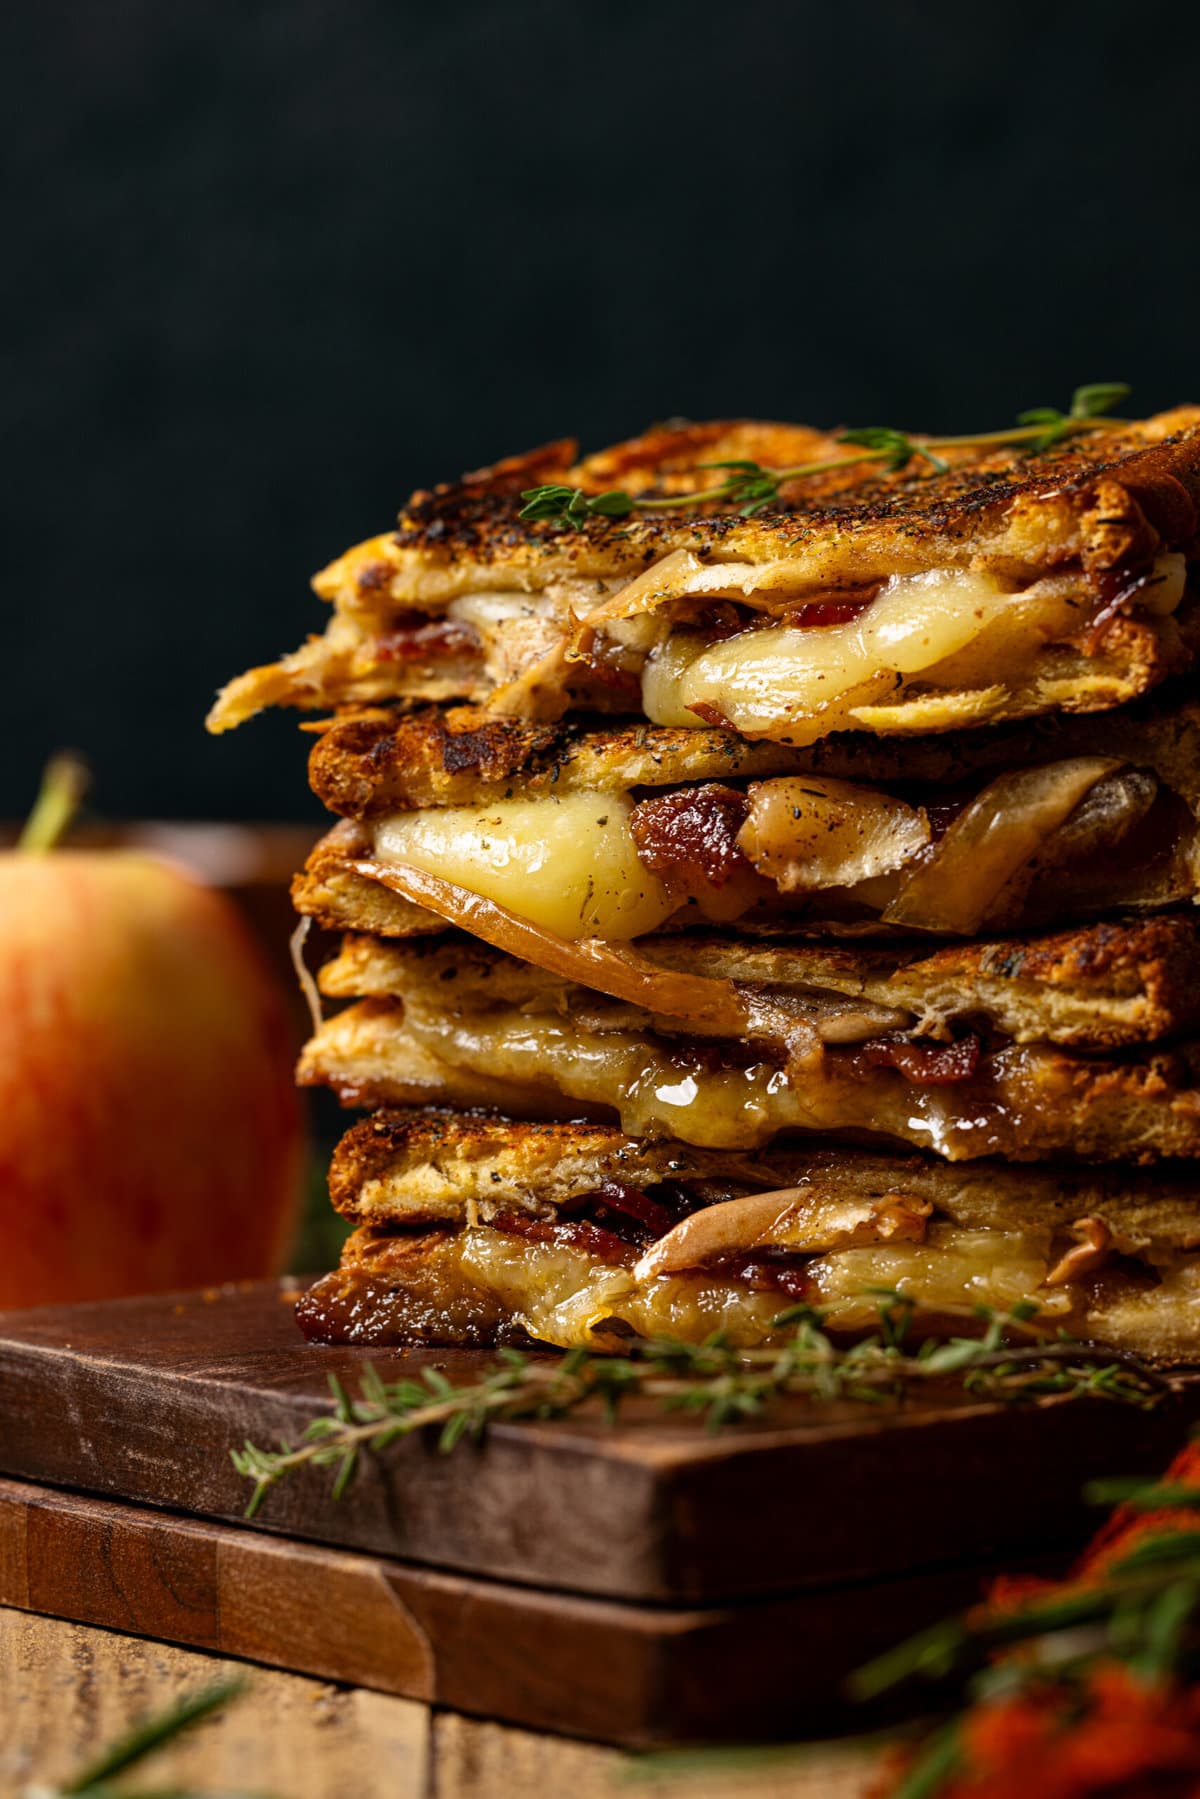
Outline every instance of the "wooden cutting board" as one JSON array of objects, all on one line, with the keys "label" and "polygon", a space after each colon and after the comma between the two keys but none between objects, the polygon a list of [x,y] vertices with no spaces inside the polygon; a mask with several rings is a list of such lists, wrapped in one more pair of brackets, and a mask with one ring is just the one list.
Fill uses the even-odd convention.
[{"label": "wooden cutting board", "polygon": [[0,1607],[8,1606],[266,1664],[543,1730],[642,1748],[662,1743],[829,1733],[844,1710],[839,1687],[849,1669],[896,1641],[896,1619],[926,1623],[975,1599],[977,1571],[945,1570],[929,1576],[806,1591],[721,1607],[644,1606],[453,1574],[362,1552],[341,1550],[152,1509],[0,1479]]},{"label": "wooden cutting board", "polygon": [[[1173,1452],[1200,1406],[1200,1380],[1151,1413],[1087,1399],[1007,1407],[971,1399],[953,1386],[892,1406],[787,1402],[764,1418],[708,1434],[694,1421],[634,1404],[615,1427],[593,1413],[554,1421],[499,1423],[446,1456],[428,1439],[403,1439],[364,1463],[347,1497],[333,1504],[328,1471],[306,1469],[270,1493],[255,1528],[489,1577],[623,1600],[699,1604],[891,1576],[1074,1545],[1088,1530],[1079,1489],[1088,1478],[1156,1468]],[[229,1449],[248,1438],[266,1447],[299,1436],[310,1419],[328,1410],[331,1370],[353,1391],[364,1363],[373,1362],[387,1378],[431,1362],[455,1380],[473,1377],[487,1352],[375,1351],[307,1346],[291,1318],[295,1286],[267,1282],[199,1293],[0,1314],[0,1473],[240,1524],[249,1489],[230,1464]]]},{"label": "wooden cutting board", "polygon": [[274,1489],[253,1526],[242,1519],[248,1491],[228,1455],[245,1437],[272,1446],[329,1408],[329,1371],[353,1388],[367,1360],[388,1377],[430,1363],[463,1380],[488,1361],[486,1354],[311,1348],[290,1315],[295,1286],[267,1283],[182,1295],[0,1315],[0,1475],[0,1597],[7,1605],[255,1660],[540,1728],[632,1745],[829,1729],[844,1672],[899,1637],[974,1598],[988,1568],[1040,1564],[1079,1545],[1090,1526],[1078,1492],[1087,1477],[1161,1467],[1200,1410],[1200,1381],[1150,1413],[1085,1400],[1014,1409],[974,1402],[952,1387],[885,1408],[790,1402],[766,1418],[708,1435],[694,1422],[635,1406],[613,1427],[597,1416],[499,1424],[446,1457],[428,1439],[406,1439],[364,1462],[346,1498],[332,1502],[328,1471],[307,1470]]}]

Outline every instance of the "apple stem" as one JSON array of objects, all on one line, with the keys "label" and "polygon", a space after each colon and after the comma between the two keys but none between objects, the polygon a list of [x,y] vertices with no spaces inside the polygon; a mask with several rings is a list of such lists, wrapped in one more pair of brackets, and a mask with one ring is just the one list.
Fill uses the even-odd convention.
[{"label": "apple stem", "polygon": [[71,752],[60,752],[51,758],[44,771],[39,792],[17,843],[18,850],[38,854],[46,853],[56,846],[74,819],[90,784],[90,771],[82,758]]}]

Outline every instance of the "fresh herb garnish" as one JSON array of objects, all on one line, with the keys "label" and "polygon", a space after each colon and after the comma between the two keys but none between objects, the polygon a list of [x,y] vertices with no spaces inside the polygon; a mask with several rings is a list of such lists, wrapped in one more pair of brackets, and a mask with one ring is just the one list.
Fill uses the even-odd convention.
[{"label": "fresh herb garnish", "polygon": [[[38,1789],[48,1799],[116,1799],[119,1790],[111,1782],[243,1693],[247,1684],[243,1677],[223,1680],[182,1699],[128,1732],[70,1781],[50,1794]],[[173,1786],[163,1799],[205,1799],[204,1795]],[[209,1795],[207,1799],[252,1799],[252,1795],[246,1794]]]},{"label": "fresh herb garnish", "polygon": [[1130,388],[1124,383],[1087,384],[1075,390],[1069,412],[1064,413],[1052,408],[1037,408],[1028,410],[1018,415],[1019,425],[1039,428],[1040,432],[1031,443],[1031,451],[1037,453],[1080,429],[1093,428],[1097,422],[1111,422],[1102,416],[1129,397]]},{"label": "fresh herb garnish", "polygon": [[616,489],[593,496],[586,496],[582,489],[559,484],[548,484],[523,491],[521,497],[526,502],[518,516],[529,520],[551,519],[569,528],[579,528],[592,516],[615,518],[625,517],[633,510],[636,503],[631,496]]},{"label": "fresh herb garnish", "polygon": [[[900,1688],[910,1689],[923,1717],[913,1741],[910,1726],[895,1726],[848,1739],[858,1753],[887,1746],[903,1755],[870,1789],[886,1799],[931,1799],[964,1786],[981,1791],[1011,1752],[1026,1770],[1040,1769],[1038,1754],[1070,1756],[1072,1740],[1081,1739],[1078,1760],[1053,1762],[1076,1777],[1047,1790],[1091,1793],[1107,1786],[1116,1742],[1126,1783],[1145,1773],[1145,1791],[1158,1790],[1153,1774],[1194,1771],[1194,1761],[1178,1762],[1177,1749],[1195,1731],[1200,1673],[1200,1530],[1165,1523],[1156,1527],[1134,1524],[1129,1512],[1138,1500],[1200,1511],[1200,1457],[1195,1446],[1184,1451],[1164,1478],[1093,1482],[1084,1491],[1089,1500],[1118,1499],[1127,1509],[1116,1521],[1117,1533],[1133,1524],[1133,1540],[1125,1554],[1115,1553],[1111,1521],[1074,1574],[1055,1586],[1042,1581],[1023,1599],[1001,1595],[923,1630],[856,1671],[847,1684],[847,1697],[867,1704]],[[749,1773],[805,1763],[812,1745],[772,1743],[722,1751],[722,1761],[702,1750],[661,1752],[639,1759],[635,1772],[642,1778],[669,1779],[730,1767]],[[927,1682],[954,1711],[930,1719],[928,1698],[914,1690]],[[1154,1759],[1165,1743],[1165,1762]]]},{"label": "fresh herb garnish", "polygon": [[777,502],[780,488],[786,481],[875,461],[887,472],[898,472],[916,459],[926,462],[934,472],[944,472],[949,465],[937,452],[947,448],[1022,446],[1036,454],[1068,436],[1121,423],[1107,413],[1127,398],[1131,390],[1125,383],[1096,383],[1076,388],[1067,413],[1054,408],[1036,408],[1019,414],[1017,427],[988,433],[917,440],[892,427],[861,427],[841,433],[838,442],[861,448],[862,454],[771,470],[750,459],[701,463],[698,467],[731,471],[724,481],[708,489],[671,496],[635,496],[618,489],[587,496],[581,488],[552,483],[522,491],[521,519],[552,521],[561,529],[581,529],[591,517],[622,519],[639,510],[657,512],[712,503],[728,504],[746,518]]},{"label": "fresh herb garnish", "polygon": [[[334,1468],[333,1498],[344,1495],[364,1451],[381,1451],[398,1438],[438,1427],[440,1449],[450,1452],[464,1436],[480,1437],[492,1419],[563,1417],[590,1402],[597,1402],[611,1422],[625,1399],[634,1394],[649,1398],[665,1411],[692,1413],[711,1430],[762,1413],[783,1395],[797,1395],[817,1401],[887,1402],[929,1381],[955,1377],[967,1392],[994,1400],[1019,1401],[1050,1395],[1089,1397],[1144,1407],[1154,1404],[1170,1384],[1135,1358],[1065,1339],[1041,1340],[1029,1325],[1037,1306],[1025,1301],[1006,1312],[976,1309],[984,1331],[973,1337],[927,1337],[913,1348],[906,1346],[917,1305],[909,1297],[890,1289],[873,1289],[883,1318],[879,1331],[842,1348],[823,1329],[830,1313],[800,1304],[779,1316],[778,1326],[795,1326],[792,1336],[775,1348],[733,1348],[720,1333],[699,1346],[666,1339],[636,1344],[619,1357],[576,1349],[554,1359],[501,1349],[493,1366],[476,1381],[457,1387],[435,1368],[423,1368],[420,1377],[387,1382],[368,1365],[356,1399],[331,1375],[334,1410],[310,1423],[299,1442],[268,1451],[249,1442],[231,1453],[236,1471],[254,1484],[246,1515],[253,1518],[273,1485],[305,1465]],[[1005,1341],[1015,1333],[1028,1339],[1014,1348]]]}]

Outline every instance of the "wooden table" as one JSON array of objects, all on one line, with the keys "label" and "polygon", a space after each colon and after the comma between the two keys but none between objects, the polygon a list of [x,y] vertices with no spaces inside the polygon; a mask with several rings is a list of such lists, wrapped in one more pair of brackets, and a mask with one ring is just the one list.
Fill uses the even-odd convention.
[{"label": "wooden table", "polygon": [[[256,1667],[245,1695],[145,1766],[137,1785],[186,1783],[206,1791],[237,1790],[274,1799],[561,1799],[800,1799],[866,1799],[875,1762],[867,1752],[835,1746],[816,1746],[793,1765],[778,1764],[753,1774],[700,1773],[669,1786],[636,1778],[636,1760],[618,1750],[472,1719],[402,1698]],[[135,1721],[227,1673],[246,1672],[245,1664],[175,1648],[170,1645],[0,1608],[0,1793],[13,1799],[25,1784],[63,1781]]]}]

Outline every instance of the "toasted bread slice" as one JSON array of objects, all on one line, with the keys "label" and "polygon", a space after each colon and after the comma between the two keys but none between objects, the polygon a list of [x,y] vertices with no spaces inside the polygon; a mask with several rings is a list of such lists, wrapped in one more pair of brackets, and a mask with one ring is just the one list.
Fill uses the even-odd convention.
[{"label": "toasted bread slice", "polygon": [[[693,1208],[758,1191],[832,1187],[855,1202],[902,1192],[953,1223],[975,1231],[1019,1226],[1061,1232],[1086,1215],[1103,1217],[1125,1253],[1153,1257],[1200,1248],[1200,1174],[1064,1165],[1013,1168],[994,1162],[948,1163],[930,1156],[794,1144],[752,1154],[628,1136],[613,1126],[587,1122],[529,1122],[443,1110],[381,1110],[358,1122],[339,1140],[328,1180],[334,1206],[351,1223],[379,1227],[452,1226],[491,1222],[514,1209],[545,1220],[576,1215],[585,1202],[604,1206],[604,1190],[623,1183],[653,1196],[662,1188],[684,1187]],[[620,1193],[608,1201],[610,1224],[615,1220]],[[747,1237],[739,1247],[752,1250],[757,1243]]]},{"label": "toasted bread slice", "polygon": [[408,714],[385,708],[360,709],[325,722],[309,756],[311,789],[331,812],[362,821],[405,810],[494,806],[497,801],[551,799],[582,793],[625,795],[695,783],[735,783],[805,773],[864,786],[954,790],[1009,769],[1090,755],[1118,757],[1151,770],[1200,811],[1200,706],[1187,686],[1116,714],[1047,718],[982,732],[972,730],[889,741],[863,733],[846,733],[801,749],[769,742],[752,743],[722,729],[620,725],[573,719],[552,724],[498,717],[479,707],[423,708]]},{"label": "toasted bread slice", "polygon": [[[803,744],[840,730],[921,734],[1060,711],[1095,712],[1129,701],[1191,664],[1199,603],[1186,582],[1200,515],[1200,408],[1182,407],[1153,418],[1082,433],[1037,454],[996,445],[950,451],[944,473],[923,462],[889,475],[819,431],[744,421],[659,430],[576,464],[575,445],[563,442],[413,498],[394,532],[361,544],[316,578],[316,590],[336,608],[330,629],[295,653],[229,683],[210,714],[210,728],[224,730],[271,704],[319,708],[381,700],[472,699],[516,716],[553,717],[572,706],[641,713],[660,725],[726,721],[741,734]],[[653,507],[712,486],[711,463],[741,458],[778,469],[835,459],[846,466],[785,482],[771,508],[746,519],[708,503],[676,510]],[[631,518],[590,518],[578,528],[520,518],[522,490],[551,481],[594,495],[618,486],[647,504]]]},{"label": "toasted bread slice", "polygon": [[376,1112],[350,1129],[339,1142],[329,1172],[330,1196],[339,1213],[356,1223],[407,1225],[464,1224],[477,1217],[486,1221],[514,1207],[541,1218],[572,1209],[580,1197],[617,1181],[649,1190],[665,1182],[694,1181],[723,1183],[732,1192],[792,1184],[792,1170],[804,1160],[802,1154],[746,1155],[659,1141],[637,1141],[609,1125],[585,1122],[515,1122],[494,1116],[427,1109]]},{"label": "toasted bread slice", "polygon": [[[405,714],[382,708],[360,710],[330,721],[315,741],[308,763],[311,789],[331,812],[366,821],[396,811],[443,807],[492,805],[498,800],[552,799],[583,793],[626,794],[635,789],[668,787],[687,782],[724,781],[819,770],[827,759],[843,767],[861,739],[842,738],[803,752],[771,743],[751,744],[721,729],[616,725],[597,729],[594,720],[545,724],[491,714],[481,707],[462,706],[443,710],[431,707]],[[903,756],[911,745],[889,746],[892,756]],[[1011,738],[1010,756],[1020,739]]]},{"label": "toasted bread slice", "polygon": [[297,911],[331,931],[357,930],[387,937],[407,937],[444,932],[446,922],[426,908],[413,904],[355,866],[369,855],[372,846],[368,835],[346,820],[318,841],[305,865],[292,881],[291,896]]},{"label": "toasted bread slice", "polygon": [[[943,1041],[967,1026],[1021,1043],[1049,1042],[1072,1048],[1114,1050],[1172,1038],[1200,1027],[1200,923],[1172,916],[1134,922],[1104,923],[1038,937],[958,943],[930,951],[915,945],[855,946],[694,934],[645,939],[639,947],[649,966],[731,983],[745,996],[784,1001],[789,1019],[809,1015],[824,1041],[847,1043],[866,1040],[886,1029]],[[563,1016],[608,1013],[627,1022],[649,1023],[653,1008],[620,1005],[548,971],[459,936],[407,944],[351,933],[319,973],[320,990],[331,998],[397,999],[429,1013],[512,1008]]]}]

